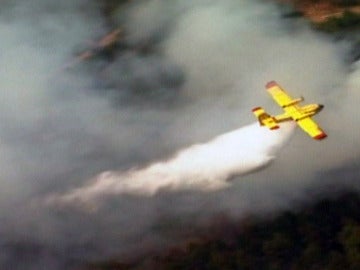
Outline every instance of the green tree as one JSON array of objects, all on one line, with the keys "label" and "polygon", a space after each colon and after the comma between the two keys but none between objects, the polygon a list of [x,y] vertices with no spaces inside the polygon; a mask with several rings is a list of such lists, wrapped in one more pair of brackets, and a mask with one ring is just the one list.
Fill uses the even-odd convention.
[{"label": "green tree", "polygon": [[339,234],[339,240],[343,247],[346,254],[346,256],[350,266],[350,269],[360,269],[360,224],[352,221],[348,221],[343,228]]}]

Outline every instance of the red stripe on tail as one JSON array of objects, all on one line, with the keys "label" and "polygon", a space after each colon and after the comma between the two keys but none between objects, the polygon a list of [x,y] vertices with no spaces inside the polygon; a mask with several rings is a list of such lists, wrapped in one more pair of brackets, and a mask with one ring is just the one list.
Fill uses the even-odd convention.
[{"label": "red stripe on tail", "polygon": [[254,112],[261,109],[261,107],[255,107],[257,108],[253,108],[252,111]]}]

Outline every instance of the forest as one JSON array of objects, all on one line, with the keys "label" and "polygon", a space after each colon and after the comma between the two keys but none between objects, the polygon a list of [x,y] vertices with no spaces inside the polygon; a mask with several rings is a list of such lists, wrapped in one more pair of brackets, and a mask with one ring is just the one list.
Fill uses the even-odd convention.
[{"label": "forest", "polygon": [[277,215],[264,218],[252,218],[236,220],[224,216],[205,229],[201,236],[173,247],[156,256],[150,256],[133,262],[109,261],[90,265],[87,269],[96,270],[152,269],[195,269],[199,270],[232,269],[286,269],[297,270],[306,269],[310,270],[323,269],[329,270],[348,269],[353,270],[360,269],[360,195],[354,192],[347,192],[332,198],[325,198],[320,201],[309,205],[296,212],[287,211]]}]

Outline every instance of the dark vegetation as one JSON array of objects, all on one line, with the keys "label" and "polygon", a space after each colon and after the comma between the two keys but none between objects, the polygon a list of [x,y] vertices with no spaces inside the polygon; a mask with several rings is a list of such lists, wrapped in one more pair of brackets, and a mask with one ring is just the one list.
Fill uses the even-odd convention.
[{"label": "dark vegetation", "polygon": [[317,30],[328,32],[339,32],[339,31],[357,28],[360,26],[360,0],[278,0],[288,9],[292,12],[286,12],[284,17],[290,18],[294,17],[305,16],[312,22],[313,27]]},{"label": "dark vegetation", "polygon": [[254,219],[249,222],[239,221],[223,218],[210,228],[205,229],[206,233],[197,239],[188,242],[183,245],[172,248],[162,255],[147,258],[127,264],[114,261],[101,264],[93,265],[87,269],[96,270],[153,269],[192,269],[196,270],[225,269],[286,269],[297,270],[304,269],[311,270],[322,269],[335,270],[344,269],[355,270],[360,269],[360,196],[355,193],[346,193],[336,198],[324,199],[297,212],[284,212],[275,217],[259,220]]},{"label": "dark vegetation", "polygon": [[329,18],[323,22],[314,24],[314,27],[319,30],[321,30],[327,32],[335,32],[346,29],[360,27],[360,14],[347,10],[340,17],[336,17],[334,16]]},{"label": "dark vegetation", "polygon": [[347,7],[351,6],[358,5],[360,4],[360,0],[332,0],[331,2],[336,5]]},{"label": "dark vegetation", "polygon": [[310,3],[314,4],[322,2],[322,3],[326,2],[332,4],[332,5],[336,5],[346,7],[357,5],[359,5],[360,4],[360,0],[294,0],[289,2],[294,2],[295,4],[304,3]]},{"label": "dark vegetation", "polygon": [[99,0],[100,6],[101,8],[104,13],[105,16],[110,19],[113,14],[112,13],[118,8],[122,5],[128,3],[132,1],[130,0],[101,0],[100,2]]}]

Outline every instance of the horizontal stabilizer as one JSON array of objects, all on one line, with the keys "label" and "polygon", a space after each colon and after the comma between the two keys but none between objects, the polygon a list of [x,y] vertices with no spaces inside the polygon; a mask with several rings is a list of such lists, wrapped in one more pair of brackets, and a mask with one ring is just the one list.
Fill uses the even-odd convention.
[{"label": "horizontal stabilizer", "polygon": [[274,130],[279,128],[279,126],[276,121],[274,117],[271,116],[267,113],[265,111],[262,107],[257,107],[252,110],[254,114],[258,119],[259,122],[261,126],[267,126],[269,129]]}]

